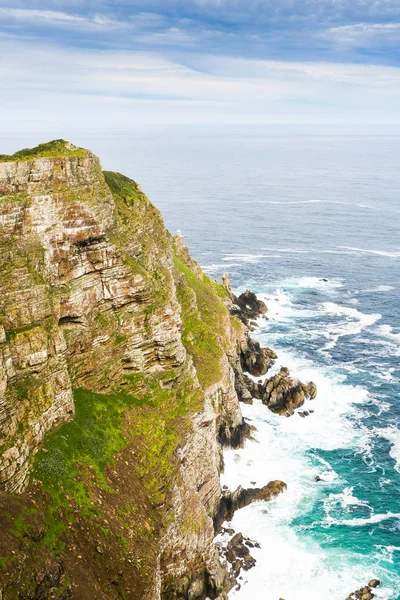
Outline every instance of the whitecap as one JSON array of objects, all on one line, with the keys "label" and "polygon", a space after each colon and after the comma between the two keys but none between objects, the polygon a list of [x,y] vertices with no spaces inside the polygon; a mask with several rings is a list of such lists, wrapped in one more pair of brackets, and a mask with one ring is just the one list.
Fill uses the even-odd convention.
[{"label": "whitecap", "polygon": [[389,325],[385,324],[383,324],[376,328],[374,332],[375,333],[380,336],[386,337],[388,339],[392,341],[396,342],[396,344],[400,343],[400,333],[394,333],[393,331],[393,327]]},{"label": "whitecap", "polygon": [[359,527],[371,524],[377,524],[387,520],[394,519],[400,519],[400,513],[394,513],[390,512],[379,514],[374,514],[369,517],[365,518],[341,519],[336,519],[331,517],[327,518],[327,522],[331,525],[343,525],[353,527]]},{"label": "whitecap", "polygon": [[393,460],[395,461],[396,465],[395,467],[396,471],[400,472],[400,431],[393,426],[391,427],[379,429],[377,427],[374,432],[391,443],[391,449],[389,453]]},{"label": "whitecap", "polygon": [[279,256],[275,254],[261,254],[239,253],[234,253],[223,256],[222,260],[226,262],[241,263],[239,262],[248,263],[256,263],[260,262],[263,258],[279,258]]},{"label": "whitecap", "polygon": [[342,306],[329,301],[322,304],[322,309],[329,314],[346,317],[346,321],[343,323],[331,325],[327,326],[326,331],[333,339],[324,346],[324,350],[328,350],[333,348],[341,337],[346,336],[359,334],[364,329],[370,327],[383,317],[380,313],[372,314],[365,314],[356,309],[357,308]]},{"label": "whitecap", "polygon": [[365,290],[365,291],[370,293],[377,292],[388,292],[393,290],[394,288],[393,286],[389,285],[379,285],[377,287]]},{"label": "whitecap", "polygon": [[208,273],[213,274],[214,272],[222,269],[225,270],[230,267],[236,266],[236,263],[214,263],[216,264],[206,265],[202,265],[202,270],[206,273]]},{"label": "whitecap", "polygon": [[339,248],[362,254],[367,254],[385,257],[395,258],[399,258],[400,256],[400,252],[398,251],[391,251],[375,250],[363,249],[355,247],[343,246],[338,246],[338,248]]}]

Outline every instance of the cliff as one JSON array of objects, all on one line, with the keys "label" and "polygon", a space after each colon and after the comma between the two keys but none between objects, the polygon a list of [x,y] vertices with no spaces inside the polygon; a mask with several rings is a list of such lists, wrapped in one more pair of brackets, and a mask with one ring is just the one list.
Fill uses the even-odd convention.
[{"label": "cliff", "polygon": [[221,492],[219,480],[223,444],[239,445],[247,429],[242,418],[238,395],[245,390],[243,368],[249,361],[257,364],[256,375],[269,368],[258,364],[267,358],[249,337],[247,326],[234,315],[234,303],[228,286],[212,282],[190,257],[181,237],[171,238],[160,215],[135,182],[115,172],[102,172],[98,159],[90,152],[60,140],[0,158],[0,530],[0,598],[8,599],[156,599],[224,597],[230,583],[215,546],[213,520],[219,511]]}]

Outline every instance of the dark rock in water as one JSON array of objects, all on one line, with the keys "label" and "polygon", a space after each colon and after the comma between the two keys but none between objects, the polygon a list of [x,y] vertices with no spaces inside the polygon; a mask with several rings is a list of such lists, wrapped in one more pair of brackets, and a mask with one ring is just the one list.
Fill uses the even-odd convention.
[{"label": "dark rock in water", "polygon": [[[295,409],[301,407],[304,403],[306,399],[314,399],[317,394],[317,388],[315,383],[311,382],[304,384],[298,379],[291,377],[289,371],[286,367],[282,367],[278,373],[272,377],[266,380],[259,391],[262,402],[268,406],[272,411],[280,414],[293,415]],[[303,414],[299,416],[307,416]]]},{"label": "dark rock in water", "polygon": [[265,314],[268,310],[266,304],[262,301],[258,299],[255,293],[247,290],[237,297],[233,297],[234,306],[232,310],[235,315],[246,325],[248,325],[249,320],[253,320]]},{"label": "dark rock in water", "polygon": [[223,491],[218,512],[214,520],[214,526],[216,531],[220,530],[223,521],[227,520],[231,520],[235,511],[257,501],[268,501],[275,497],[287,489],[287,485],[282,481],[276,480],[270,482],[265,486],[261,488],[249,488],[245,489],[240,486],[233,492]]},{"label": "dark rock in water", "polygon": [[363,600],[372,600],[375,596],[371,589],[378,587],[380,585],[380,581],[377,579],[372,579],[367,586],[365,586],[351,593],[346,600],[356,600],[354,599]]},{"label": "dark rock in water", "polygon": [[[240,587],[239,580],[243,580],[241,573],[242,571],[247,571],[256,565],[256,560],[251,556],[249,547],[259,546],[256,542],[252,542],[250,539],[246,538],[240,533],[236,533],[229,541],[225,547],[221,546],[218,549],[221,557],[227,561],[231,566],[229,578],[230,582],[229,588],[236,586]],[[235,532],[230,529],[228,530],[223,530],[231,534]],[[222,596],[217,596],[222,600]]]},{"label": "dark rock in water", "polygon": [[321,278],[320,281],[327,282],[328,282],[328,279],[326,278]]},{"label": "dark rock in water", "polygon": [[262,348],[259,343],[250,337],[248,337],[246,346],[241,349],[240,360],[242,369],[247,372],[256,377],[259,377],[264,375],[272,365],[277,356],[274,351],[268,348]]}]

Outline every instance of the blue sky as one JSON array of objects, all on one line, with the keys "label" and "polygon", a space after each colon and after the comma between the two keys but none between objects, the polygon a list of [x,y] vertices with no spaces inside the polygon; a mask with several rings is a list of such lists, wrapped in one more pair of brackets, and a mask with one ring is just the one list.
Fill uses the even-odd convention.
[{"label": "blue sky", "polygon": [[400,123],[400,0],[117,0],[113,1],[0,0],[0,100],[4,127],[35,128],[62,121],[75,126],[106,124],[115,127],[139,123]]}]

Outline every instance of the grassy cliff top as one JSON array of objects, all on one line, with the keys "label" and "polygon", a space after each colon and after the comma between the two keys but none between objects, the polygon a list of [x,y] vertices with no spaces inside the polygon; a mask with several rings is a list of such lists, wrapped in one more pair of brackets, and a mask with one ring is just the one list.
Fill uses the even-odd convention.
[{"label": "grassy cliff top", "polygon": [[88,154],[88,150],[76,146],[65,140],[60,139],[41,144],[33,148],[26,148],[18,151],[11,155],[0,154],[0,162],[20,161],[38,158],[50,158],[69,157],[76,156],[83,157]]}]

